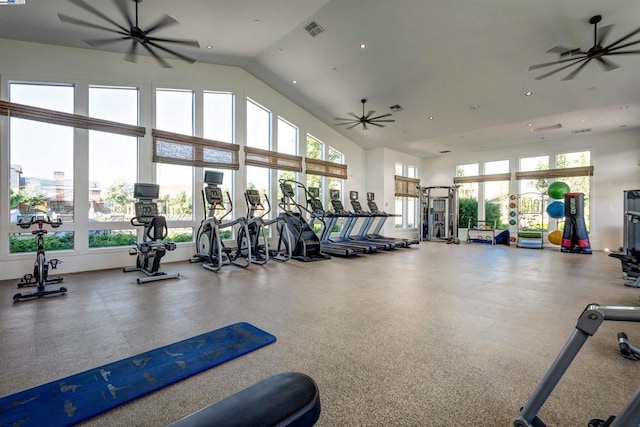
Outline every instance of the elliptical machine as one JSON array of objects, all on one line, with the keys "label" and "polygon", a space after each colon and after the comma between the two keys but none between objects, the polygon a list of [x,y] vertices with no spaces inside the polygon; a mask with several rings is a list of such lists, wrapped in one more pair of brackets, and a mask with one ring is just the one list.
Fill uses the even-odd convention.
[{"label": "elliptical machine", "polygon": [[[265,193],[263,204],[259,191],[254,189],[249,189],[245,191],[245,199],[247,203],[247,214],[249,235],[249,239],[252,249],[252,263],[265,264],[270,258],[285,262],[291,259],[292,253],[291,245],[292,237],[290,232],[280,218],[266,219],[271,210],[271,206],[268,198]],[[278,244],[276,249],[270,248],[268,244],[268,227],[275,224],[276,225],[278,234]]]},{"label": "elliptical machine", "polygon": [[[251,244],[248,237],[249,233],[247,221],[243,216],[232,221],[222,222],[234,209],[229,194],[227,193],[229,208],[225,208],[222,189],[218,186],[223,183],[223,173],[214,171],[205,171],[204,180],[205,186],[202,191],[203,203],[205,211],[205,218],[201,223],[197,231],[196,244],[197,253],[189,260],[193,263],[202,262],[205,269],[216,272],[224,265],[231,264],[245,268],[251,264]],[[221,230],[226,229],[232,230],[235,225],[239,226],[236,238],[237,247],[229,247],[224,244],[221,237]]]},{"label": "elliptical machine", "polygon": [[146,274],[146,277],[137,278],[137,283],[140,284],[148,282],[168,279],[179,278],[179,273],[168,273],[160,271],[160,264],[167,251],[172,251],[176,249],[176,243],[169,241],[162,241],[168,236],[168,229],[165,217],[158,215],[158,207],[155,201],[159,196],[159,188],[158,184],[134,183],[135,211],[137,215],[129,220],[134,227],[143,227],[143,237],[141,242],[136,243],[136,247],[129,250],[130,255],[136,255],[136,266],[123,268],[123,272],[141,271]]}]

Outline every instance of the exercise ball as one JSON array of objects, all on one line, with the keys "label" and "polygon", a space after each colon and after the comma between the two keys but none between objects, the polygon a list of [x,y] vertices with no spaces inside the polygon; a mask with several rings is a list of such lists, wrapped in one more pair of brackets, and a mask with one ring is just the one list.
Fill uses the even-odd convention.
[{"label": "exercise ball", "polygon": [[566,193],[570,192],[570,187],[565,183],[561,181],[557,181],[549,185],[547,192],[550,198],[558,200],[563,198]]},{"label": "exercise ball", "polygon": [[548,203],[546,210],[548,215],[552,218],[556,219],[563,218],[565,214],[564,207],[564,203],[560,201],[556,201],[549,204]]},{"label": "exercise ball", "polygon": [[549,242],[555,245],[560,245],[562,241],[562,237],[563,235],[562,231],[558,230],[554,230],[548,234],[548,238]]}]

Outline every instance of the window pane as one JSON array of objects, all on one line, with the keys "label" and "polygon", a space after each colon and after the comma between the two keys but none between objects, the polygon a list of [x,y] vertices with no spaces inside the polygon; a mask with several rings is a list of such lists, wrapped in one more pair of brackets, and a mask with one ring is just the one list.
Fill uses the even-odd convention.
[{"label": "window pane", "polygon": [[203,113],[204,117],[203,130],[203,137],[209,139],[225,142],[234,143],[233,132],[234,96],[232,93],[218,92],[207,92],[205,91],[203,95]]},{"label": "window pane", "polygon": [[416,227],[416,203],[415,203],[417,199],[413,197],[407,197],[407,228],[412,228]]},{"label": "window pane", "polygon": [[297,150],[298,145],[297,141],[298,137],[298,128],[292,125],[281,118],[278,118],[278,140],[277,151],[281,153],[297,155],[298,149]]},{"label": "window pane", "polygon": [[395,198],[395,214],[399,216],[394,217],[395,219],[395,228],[402,228],[403,226],[403,219],[404,215],[403,210],[403,197],[397,196]]},{"label": "window pane", "polygon": [[271,128],[270,123],[271,119],[271,115],[270,111],[260,106],[249,99],[247,99],[246,107],[247,111],[247,145],[253,147],[268,150],[270,149],[270,132]]},{"label": "window pane", "polygon": [[405,176],[404,175],[403,165],[399,163],[395,163],[395,175],[401,176]]},{"label": "window pane", "polygon": [[539,156],[535,157],[520,158],[520,167],[519,169],[521,172],[528,171],[546,170],[549,169],[549,156]]},{"label": "window pane", "polygon": [[324,144],[320,141],[312,136],[307,134],[307,152],[306,157],[315,159],[324,160]]},{"label": "window pane", "polygon": [[468,176],[475,176],[479,175],[479,164],[474,164],[458,165],[456,169],[456,175],[457,177]]},{"label": "window pane", "polygon": [[[268,197],[272,196],[269,194],[270,182],[270,173],[269,169],[260,167],[252,166],[246,166],[247,180],[247,189],[255,189],[259,191],[261,197],[265,195]],[[273,196],[270,201],[274,200]],[[278,192],[280,191],[278,185]]]},{"label": "window pane", "polygon": [[[508,228],[509,216],[509,210],[508,206],[509,202],[509,181],[498,181],[494,182],[485,182],[485,220],[491,223],[495,220],[496,222],[496,228],[502,230]],[[501,172],[492,172],[496,174]]]},{"label": "window pane", "polygon": [[156,129],[187,135],[193,135],[193,91],[165,89],[158,89],[156,92]]},{"label": "window pane", "polygon": [[[44,241],[45,251],[71,250],[74,249],[74,233],[67,231],[57,232],[51,232],[44,236]],[[9,237],[10,247],[10,253],[14,253],[37,252],[37,238],[30,233],[10,233]]]},{"label": "window pane", "polygon": [[340,152],[331,147],[329,147],[328,152],[328,160],[332,162],[343,164],[344,162],[344,155]]},{"label": "window pane", "polygon": [[[10,198],[11,221],[16,222],[19,215],[29,216],[33,211],[43,211],[54,217],[59,217],[64,222],[72,221],[74,209],[73,200],[73,183],[74,171],[73,167],[74,149],[73,128],[15,118],[10,118]],[[10,101],[23,104],[69,113],[74,113],[74,87],[69,85],[55,85],[10,83]]]},{"label": "window pane", "polygon": [[506,173],[510,172],[509,167],[509,160],[503,160],[500,161],[485,162],[484,167],[484,174],[491,174]]},{"label": "window pane", "polygon": [[165,216],[167,220],[193,220],[193,180],[192,175],[193,168],[188,166],[165,164],[156,164],[156,183],[160,185],[159,192],[159,198],[158,202],[159,214]]},{"label": "window pane", "polygon": [[135,245],[137,237],[136,231],[131,229],[126,230],[91,230],[89,234],[89,248],[111,247],[118,246],[131,246]]},{"label": "window pane", "polygon": [[417,168],[412,166],[407,166],[407,172],[406,177],[415,178],[417,178]]},{"label": "window pane", "polygon": [[472,226],[477,225],[478,213],[478,183],[466,183],[459,186],[459,227],[467,228],[470,220]]},{"label": "window pane", "polygon": [[[137,138],[95,131],[89,131],[89,219],[97,221],[120,221],[133,215],[133,185],[137,178]],[[138,92],[136,88],[96,87],[89,87],[89,115],[92,117],[135,125],[138,121]],[[112,242],[118,246],[116,239],[105,239],[104,242]],[[92,242],[90,237],[90,247],[100,247],[109,245],[91,246]]]},{"label": "window pane", "polygon": [[585,151],[583,152],[567,153],[563,153],[556,155],[556,168],[570,168],[575,167],[590,166],[590,151]]}]

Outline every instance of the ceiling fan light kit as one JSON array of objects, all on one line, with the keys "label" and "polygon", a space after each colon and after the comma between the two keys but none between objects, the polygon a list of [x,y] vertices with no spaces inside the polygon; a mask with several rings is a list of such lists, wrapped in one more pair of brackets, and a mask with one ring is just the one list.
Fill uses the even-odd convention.
[{"label": "ceiling fan light kit", "polygon": [[[59,19],[63,22],[95,29],[98,29],[117,34],[109,38],[83,40],[88,44],[94,47],[104,46],[122,41],[131,40],[131,44],[125,56],[125,60],[136,63],[139,45],[141,46],[164,68],[171,68],[171,66],[157,51],[161,51],[172,56],[189,63],[194,63],[195,60],[164,45],[171,44],[186,46],[199,47],[199,43],[195,40],[155,37],[149,34],[177,23],[175,19],[166,14],[143,30],[139,25],[138,18],[138,4],[143,0],[114,0],[113,1],[129,28],[119,23],[83,0],[69,0],[70,2],[106,22],[111,26],[100,25],[59,13]],[[132,1],[135,5],[135,16],[132,16],[127,5],[128,1]]]},{"label": "ceiling fan light kit", "polygon": [[541,80],[575,65],[581,64],[562,80],[572,80],[590,61],[595,60],[603,67],[605,71],[610,71],[620,67],[605,57],[611,55],[619,55],[640,54],[640,50],[620,50],[640,43],[640,40],[623,43],[624,42],[640,33],[640,28],[635,29],[624,36],[605,46],[605,41],[613,26],[613,24],[605,26],[600,28],[600,34],[598,34],[598,24],[602,19],[602,15],[596,15],[590,18],[589,23],[594,26],[594,45],[586,52],[580,49],[573,49],[562,46],[556,46],[548,50],[547,53],[558,53],[561,59],[557,61],[550,62],[533,65],[529,67],[529,71],[560,64],[568,64],[549,72],[536,77],[537,80]]},{"label": "ceiling fan light kit", "polygon": [[364,131],[368,130],[368,125],[373,125],[379,127],[386,127],[382,123],[388,123],[395,122],[395,120],[389,118],[393,114],[389,113],[373,117],[376,111],[370,110],[365,115],[365,104],[368,99],[361,99],[362,107],[362,116],[358,117],[355,113],[348,113],[352,118],[333,118],[342,123],[336,123],[336,126],[349,125],[346,129],[351,129],[361,124]]}]

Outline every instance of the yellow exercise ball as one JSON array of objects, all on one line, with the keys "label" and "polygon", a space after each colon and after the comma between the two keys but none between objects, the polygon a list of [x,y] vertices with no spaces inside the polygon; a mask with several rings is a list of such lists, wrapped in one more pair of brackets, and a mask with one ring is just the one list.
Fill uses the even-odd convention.
[{"label": "yellow exercise ball", "polygon": [[549,242],[555,245],[560,245],[562,241],[563,232],[560,230],[554,230],[548,234],[548,238]]}]

